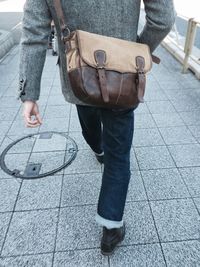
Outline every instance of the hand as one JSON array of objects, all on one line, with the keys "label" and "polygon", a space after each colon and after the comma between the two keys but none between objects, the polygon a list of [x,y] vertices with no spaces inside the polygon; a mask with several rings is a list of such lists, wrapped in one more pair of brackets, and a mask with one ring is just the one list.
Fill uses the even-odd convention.
[{"label": "hand", "polygon": [[[42,123],[41,116],[40,118],[39,108],[37,103],[33,101],[24,101],[23,106],[23,116],[24,118],[25,126],[28,127],[32,128],[40,126]],[[34,118],[30,117],[33,116],[34,116]]]}]

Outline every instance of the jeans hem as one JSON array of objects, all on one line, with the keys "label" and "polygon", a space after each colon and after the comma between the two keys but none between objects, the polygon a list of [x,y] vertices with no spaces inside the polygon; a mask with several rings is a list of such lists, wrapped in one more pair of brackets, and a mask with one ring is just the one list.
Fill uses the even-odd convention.
[{"label": "jeans hem", "polygon": [[114,221],[106,219],[102,217],[98,214],[96,214],[95,218],[96,222],[102,226],[104,226],[108,229],[117,228],[119,228],[123,226],[123,220],[119,221]]}]

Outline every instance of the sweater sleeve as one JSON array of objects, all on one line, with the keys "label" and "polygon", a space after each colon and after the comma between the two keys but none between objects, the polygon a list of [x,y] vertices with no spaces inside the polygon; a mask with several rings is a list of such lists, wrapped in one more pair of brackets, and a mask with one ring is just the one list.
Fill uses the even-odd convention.
[{"label": "sweater sleeve", "polygon": [[24,11],[22,23],[22,35],[20,43],[20,54],[19,75],[19,79],[18,98],[23,102],[26,100],[30,100],[35,101],[39,99],[41,78],[46,56],[46,53],[48,41],[48,36],[50,32],[51,26],[51,17],[50,12],[47,5],[46,0],[27,0],[24,7]]},{"label": "sweater sleeve", "polygon": [[154,0],[156,1],[148,0],[143,0],[146,14],[146,23],[139,37],[138,38],[140,43],[143,43],[148,44],[152,53],[170,31],[175,21],[175,12],[174,7],[173,0]]}]

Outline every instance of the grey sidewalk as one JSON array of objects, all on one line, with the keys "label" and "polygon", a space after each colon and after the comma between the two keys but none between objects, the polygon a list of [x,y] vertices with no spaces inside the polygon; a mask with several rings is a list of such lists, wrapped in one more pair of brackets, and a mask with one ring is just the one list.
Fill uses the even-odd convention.
[{"label": "grey sidewalk", "polygon": [[[18,85],[18,46],[9,53],[0,66],[0,152],[12,141],[29,133],[48,130],[55,130],[68,133],[77,142],[79,149],[77,157],[70,167],[66,168],[65,171],[53,176],[33,181],[17,180],[0,171],[0,266],[12,267],[21,266],[101,266],[142,266],[196,267],[200,265],[200,84],[191,73],[183,76],[180,72],[181,66],[164,50],[160,47],[157,51],[162,60],[161,66],[154,66],[152,71],[148,78],[148,84],[146,92],[146,102],[139,107],[135,113],[135,130],[133,146],[131,154],[131,164],[132,174],[124,217],[127,228],[127,234],[125,239],[116,251],[110,258],[101,256],[99,247],[101,235],[101,229],[94,220],[101,181],[102,169],[95,159],[92,153],[82,138],[75,108],[64,101],[60,90],[58,70],[55,64],[57,59],[48,53],[43,75],[40,105],[44,120],[43,127],[34,130],[25,128],[21,116],[21,102],[16,99],[16,92]],[[11,157],[11,161],[16,161],[16,157]]]}]

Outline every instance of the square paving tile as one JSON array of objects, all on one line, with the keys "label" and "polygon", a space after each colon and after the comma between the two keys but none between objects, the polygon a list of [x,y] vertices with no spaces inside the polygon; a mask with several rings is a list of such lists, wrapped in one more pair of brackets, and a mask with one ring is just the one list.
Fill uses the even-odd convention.
[{"label": "square paving tile", "polygon": [[26,127],[23,120],[21,119],[19,120],[15,120],[12,125],[8,132],[8,135],[18,135],[20,132],[20,135],[25,135],[37,133],[39,131],[39,127],[34,128],[30,128]]},{"label": "square paving tile", "polygon": [[20,183],[14,179],[1,179],[0,182],[0,212],[4,212],[11,211],[13,210],[14,206],[16,200],[20,185]]},{"label": "square paving tile", "polygon": [[71,137],[76,143],[79,149],[90,149],[89,145],[87,144],[81,132],[77,132],[77,131],[75,132],[69,132],[69,137]]},{"label": "square paving tile", "polygon": [[[9,87],[10,86],[1,84],[0,87],[0,97],[2,97],[8,89]],[[5,70],[1,68],[3,65],[0,65],[0,69],[2,75],[3,74],[3,70]]]},{"label": "square paving tile", "polygon": [[[1,250],[3,243],[6,233],[6,232],[8,228],[9,222],[11,217],[11,213],[0,213],[0,250]],[[1,263],[0,265],[1,267]]]},{"label": "square paving tile", "polygon": [[51,119],[44,119],[43,123],[40,127],[40,132],[49,131],[66,132],[68,132],[69,124],[69,118],[55,118]]},{"label": "square paving tile", "polygon": [[151,113],[154,114],[171,113],[177,112],[176,111],[173,106],[170,102],[171,101],[152,101],[150,102],[151,101],[147,102],[147,105]]},{"label": "square paving tile", "polygon": [[199,90],[200,85],[200,81],[192,76],[187,78],[184,79],[184,78],[180,80],[181,85],[185,88],[198,88]]},{"label": "square paving tile", "polygon": [[25,254],[33,254],[49,252],[53,252],[55,242],[56,230],[56,226],[58,214],[58,209],[52,210],[35,211],[19,212],[15,212],[13,216],[4,247],[3,249],[2,256],[7,256]]},{"label": "square paving tile", "polygon": [[10,266],[16,267],[20,267],[24,266],[29,267],[47,267],[52,265],[53,255],[54,254],[40,254],[38,255],[22,256],[8,257],[0,258],[0,266],[7,267],[12,267]]},{"label": "square paving tile", "polygon": [[82,130],[80,124],[79,120],[77,116],[78,115],[71,115],[69,126],[69,131],[73,132],[77,132],[76,131],[81,133]]},{"label": "square paving tile", "polygon": [[196,209],[191,199],[181,199],[177,200],[170,200],[151,202],[151,206],[160,238],[161,242],[165,241],[174,241],[192,239],[198,239],[200,236],[199,230],[200,224],[200,218]]},{"label": "square paving tile", "polygon": [[147,129],[135,129],[133,140],[133,146],[137,147],[142,146],[149,146],[164,145],[164,142],[158,130],[159,129],[154,128],[151,128]]},{"label": "square paving tile", "polygon": [[0,121],[10,121],[14,120],[15,117],[18,111],[18,108],[13,108],[13,107],[11,108],[7,108],[5,113],[5,108],[0,108]]},{"label": "square paving tile", "polygon": [[154,114],[152,115],[158,127],[168,127],[179,126],[183,126],[184,124],[184,123],[178,113],[166,113],[162,114]]},{"label": "square paving tile", "polygon": [[164,81],[166,82],[170,80],[174,82],[177,81],[176,77],[173,77],[166,67],[161,68],[161,66],[159,66],[157,70],[154,73],[156,77],[157,81],[162,80],[164,83]]},{"label": "square paving tile", "polygon": [[146,103],[143,103],[139,104],[139,106],[135,109],[134,113],[137,114],[149,114],[150,113],[148,107],[147,109],[147,104]]},{"label": "square paving tile", "polygon": [[[47,98],[51,90],[51,85],[46,85],[48,86],[43,87],[41,91],[40,92],[40,96],[47,96]],[[49,73],[45,75],[51,76],[49,74]]]},{"label": "square paving tile", "polygon": [[177,169],[158,169],[160,170],[156,170],[142,171],[142,175],[147,193],[150,200],[166,199],[173,198],[179,198],[190,197],[189,193]]},{"label": "square paving tile", "polygon": [[5,96],[1,97],[1,108],[5,108],[5,109],[7,108],[18,107],[22,104],[21,103],[20,101],[16,99],[16,96]]},{"label": "square paving tile", "polygon": [[180,168],[179,170],[184,180],[188,187],[188,189],[190,193],[193,197],[200,197],[200,167],[195,167],[197,168]]},{"label": "square paving tile", "polygon": [[163,90],[165,91],[178,89],[181,90],[179,89],[184,88],[176,81],[164,81],[160,80],[162,81],[158,81],[160,86],[162,89]]},{"label": "square paving tile", "polygon": [[[46,106],[48,98],[48,96],[46,95],[40,95],[39,99],[37,103],[38,103],[39,107],[42,106]],[[48,86],[49,85],[44,85],[44,87]],[[42,89],[42,85],[41,83],[41,87]]]},{"label": "square paving tile", "polygon": [[66,250],[83,249],[88,248],[99,247],[102,229],[95,221],[96,209],[96,205],[92,206],[79,206],[73,207],[61,208],[57,239],[56,251],[61,251]]},{"label": "square paving tile", "polygon": [[27,164],[28,158],[30,154],[31,153],[25,153],[21,154],[6,154],[5,159],[5,163],[7,167],[10,171],[12,171],[16,169],[20,171],[20,174],[23,174],[26,166]]},{"label": "square paving tile", "polygon": [[171,100],[171,102],[175,108],[177,110],[175,111],[182,112],[189,112],[197,110],[199,110],[199,101],[196,99],[192,99],[192,101],[188,101],[187,97],[186,99],[176,100],[178,99],[174,100]]},{"label": "square paving tile", "polygon": [[10,175],[5,172],[0,168],[0,180],[3,179],[13,179],[13,176]]},{"label": "square paving tile", "polygon": [[163,243],[162,245],[166,261],[167,262],[167,266],[171,267],[175,267],[192,266],[196,267],[199,266],[200,260],[200,244],[199,240],[193,241],[174,242],[172,243]]},{"label": "square paving tile", "polygon": [[139,170],[139,168],[136,157],[134,149],[131,149],[130,154],[130,169],[131,171],[135,170]]},{"label": "square paving tile", "polygon": [[4,136],[8,131],[11,126],[12,122],[13,121],[0,121],[0,135],[3,135]]},{"label": "square paving tile", "polygon": [[[5,136],[0,136],[0,149],[1,151],[1,145],[5,139]],[[1,153],[2,152],[0,152],[0,153]]]},{"label": "square paving tile", "polygon": [[12,141],[13,143],[13,140],[12,140],[5,135],[6,136],[3,135],[1,136],[0,137],[0,152],[1,154]]},{"label": "square paving tile", "polygon": [[128,190],[127,197],[127,201],[136,201],[147,200],[147,198],[144,187],[142,180],[141,175],[139,171],[132,171]]},{"label": "square paving tile", "polygon": [[165,96],[164,90],[163,92],[160,88],[159,90],[146,90],[144,99],[146,100],[144,101],[157,101],[168,100],[166,94]]},{"label": "square paving tile", "polygon": [[18,90],[18,83],[16,87],[15,85],[13,88],[12,83],[4,92],[3,96],[15,96],[13,97],[17,96]]},{"label": "square paving tile", "polygon": [[[194,201],[197,206],[197,208],[199,212],[200,215],[200,198],[194,198]],[[199,229],[199,234],[200,232],[200,227]]]},{"label": "square paving tile", "polygon": [[134,121],[135,127],[134,125],[135,129],[140,128],[156,128],[156,125],[153,119],[151,114],[135,114],[135,123]]},{"label": "square paving tile", "polygon": [[[37,164],[38,163],[42,163],[40,174],[43,173],[51,171],[59,167],[64,164],[64,159],[65,151],[56,151],[52,152],[36,152],[31,154],[29,161],[29,163],[33,163]],[[63,168],[61,171],[57,172],[58,175],[58,173],[60,174],[64,172]]]},{"label": "square paving tile", "polygon": [[108,257],[101,255],[100,250],[101,249],[92,249],[88,250],[76,250],[63,252],[59,252],[55,253],[54,266],[57,267],[70,267],[75,266],[86,267],[94,267],[92,266],[99,267],[107,267],[109,266],[108,261]]},{"label": "square paving tile", "polygon": [[195,137],[200,138],[200,125],[195,125],[197,126],[188,126],[188,127],[193,135]]},{"label": "square paving tile", "polygon": [[197,111],[185,112],[181,112],[179,113],[181,117],[185,123],[185,124],[189,126],[193,126],[200,125],[200,118],[199,113],[200,115],[200,110],[195,110]]},{"label": "square paving tile", "polygon": [[79,150],[75,159],[72,163],[72,164],[65,168],[64,173],[67,174],[81,173],[94,172],[101,172],[101,165],[96,159],[93,152],[91,150]]},{"label": "square paving tile", "polygon": [[181,167],[200,166],[200,144],[187,144],[183,145],[178,145],[170,146],[168,147],[172,156],[173,157],[175,161],[177,166],[180,167]]},{"label": "square paving tile", "polygon": [[52,87],[51,88],[50,93],[51,97],[53,95],[58,95],[62,93],[61,88],[61,86],[59,85],[54,85],[54,83]]},{"label": "square paving tile", "polygon": [[169,99],[173,101],[179,100],[181,103],[182,99],[184,102],[184,100],[188,99],[188,102],[192,104],[192,103],[191,99],[192,100],[194,99],[194,95],[195,95],[194,91],[185,89],[181,90],[177,88],[176,88],[173,90],[165,91],[166,94],[168,98]]},{"label": "square paving tile", "polygon": [[[54,80],[55,76],[55,69],[52,68],[50,72],[50,69],[46,69],[46,67],[44,67],[42,74],[42,85],[43,85],[41,89],[40,95],[43,95],[45,91],[46,93],[47,97],[50,90],[51,90],[52,84]],[[48,63],[51,64],[54,62],[51,62],[48,58]]]},{"label": "square paving tile", "polygon": [[36,139],[36,141],[33,148],[33,152],[37,152],[52,151],[61,151],[66,149],[67,140],[64,136],[57,134],[53,134],[51,138],[46,139],[42,138],[41,137],[40,139],[41,135],[38,135]]},{"label": "square paving tile", "polygon": [[125,208],[124,216],[123,218],[126,224],[126,236],[124,240],[121,244],[124,245],[129,245],[145,243],[149,243],[158,242],[158,239],[156,231],[153,220],[148,203],[149,202],[127,202]]},{"label": "square paving tile", "polygon": [[168,168],[175,167],[174,163],[166,147],[164,146],[155,146],[153,147],[145,147],[135,148],[136,154],[136,156],[138,160],[140,169],[153,169]]},{"label": "square paving tile", "polygon": [[151,77],[149,80],[149,76],[147,77],[146,90],[151,91],[155,91],[156,89],[156,91],[161,89],[159,84],[152,75],[153,79]]},{"label": "square paving tile", "polygon": [[52,118],[50,119],[57,118],[64,118],[62,119],[67,120],[68,117],[69,119],[70,113],[70,105],[65,104],[67,105],[51,106],[47,106],[45,112],[44,117],[45,119]]},{"label": "square paving tile", "polygon": [[161,128],[159,129],[167,145],[180,144],[197,143],[197,142],[190,132],[187,127],[183,126],[179,126],[181,127],[171,127]]},{"label": "square paving tile", "polygon": [[[9,149],[8,154],[15,154],[20,153],[18,154],[29,153],[31,152],[35,139],[34,141],[34,137],[29,137],[31,138],[26,138],[17,143]],[[18,136],[11,135],[13,136],[6,136],[2,145],[5,148],[12,143],[25,136]]]},{"label": "square paving tile", "polygon": [[24,180],[22,185],[15,210],[30,210],[35,209],[54,208],[59,206],[60,197],[61,191],[62,180],[62,176],[49,176],[44,178],[33,180]]},{"label": "square paving tile", "polygon": [[134,246],[122,247],[118,248],[118,249],[114,255],[110,256],[110,266],[113,267],[135,266],[140,267],[148,266],[149,267],[163,267],[166,265],[165,264],[161,249],[159,245],[160,244],[152,244],[148,245],[138,245]]},{"label": "square paving tile", "polygon": [[95,204],[97,203],[101,185],[102,175],[101,173],[94,173],[92,174],[82,174],[66,175],[64,176],[62,194],[62,200],[61,205],[64,206],[82,205],[89,204]]},{"label": "square paving tile", "polygon": [[60,105],[65,105],[66,103],[66,102],[63,95],[61,94],[57,95],[50,95],[49,100],[48,98],[48,103],[49,107],[51,105],[57,105],[55,106]]},{"label": "square paving tile", "polygon": [[79,121],[78,114],[76,106],[72,104],[71,109],[71,114],[70,114],[72,118],[73,116],[73,119],[77,119],[75,120]]}]

